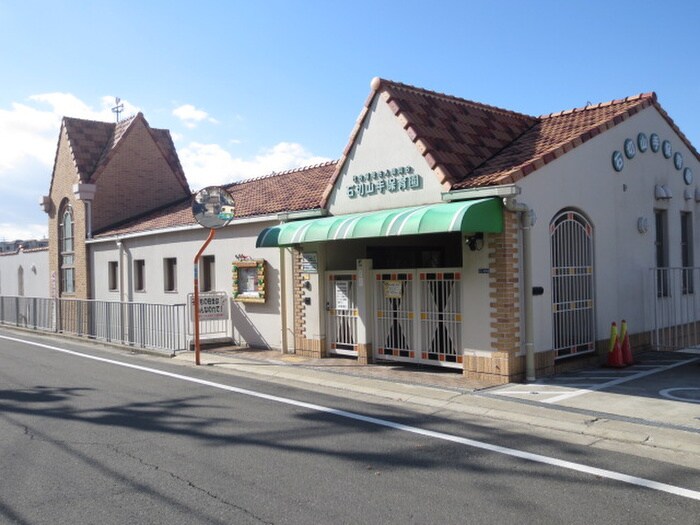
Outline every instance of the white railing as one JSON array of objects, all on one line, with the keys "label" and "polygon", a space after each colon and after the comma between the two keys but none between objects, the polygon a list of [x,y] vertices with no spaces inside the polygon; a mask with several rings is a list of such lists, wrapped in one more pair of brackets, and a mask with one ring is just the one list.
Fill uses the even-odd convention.
[{"label": "white railing", "polygon": [[657,350],[675,350],[684,348],[700,346],[700,268],[695,267],[681,268],[666,268],[651,268],[651,286],[653,321],[654,325],[652,343]]},{"label": "white railing", "polygon": [[186,349],[186,339],[185,304],[172,305],[143,303],[129,303],[61,298],[57,299],[33,297],[3,296],[0,299],[0,323],[25,328],[66,334],[136,347],[171,352]]}]

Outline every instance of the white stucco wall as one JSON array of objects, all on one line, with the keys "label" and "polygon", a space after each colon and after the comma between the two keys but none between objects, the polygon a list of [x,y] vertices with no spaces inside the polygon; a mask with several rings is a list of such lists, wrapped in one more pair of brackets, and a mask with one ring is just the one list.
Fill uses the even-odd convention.
[{"label": "white stucco wall", "polygon": [[[238,254],[266,260],[266,302],[259,304],[230,301],[233,337],[250,345],[281,349],[280,249],[273,248],[255,248],[255,242],[260,231],[273,222],[240,222],[217,231],[215,237],[201,256],[213,255],[215,259],[215,291],[223,291],[232,297],[232,265]],[[208,233],[203,227],[191,230],[123,238],[125,279],[124,300],[128,301],[167,304],[186,303],[187,294],[194,292],[194,257],[205,241]],[[92,287],[95,299],[120,301],[120,291],[110,291],[108,284],[108,261],[119,261],[119,250],[115,240],[89,244],[91,264],[93,268]],[[177,258],[177,292],[164,292],[164,258]],[[134,292],[133,273],[133,260],[145,260],[145,291]]]},{"label": "white stucco wall", "polygon": [[[682,173],[674,167],[673,158],[665,159],[662,152],[638,151],[632,160],[625,157],[624,169],[620,172],[614,171],[611,160],[614,150],[622,151],[625,139],[630,138],[637,142],[637,133],[657,133],[662,141],[669,140],[674,150],[682,153],[685,167],[691,167],[698,181],[700,163],[655,108],[650,107],[575,149],[518,182],[522,190],[518,200],[531,206],[535,210],[538,220],[532,231],[533,285],[544,287],[544,295],[534,298],[536,341],[537,350],[551,349],[552,345],[550,222],[559,211],[566,208],[575,208],[588,217],[594,227],[595,293],[597,339],[606,339],[612,322],[627,319],[632,334],[652,329],[650,310],[654,296],[650,281],[650,270],[655,264],[655,246],[654,209],[668,209],[668,221],[670,266],[681,266],[680,235],[680,211],[693,212],[695,239],[699,231],[698,213],[700,206],[694,199],[684,200],[683,193],[686,188],[694,192],[697,182],[689,186],[684,185]],[[654,199],[654,187],[657,183],[667,185],[674,195],[669,202]],[[649,220],[649,230],[642,235],[636,230],[639,216]],[[698,264],[698,243],[694,242],[695,263]]]},{"label": "white stucco wall", "polygon": [[49,297],[50,283],[48,249],[26,252],[20,251],[14,254],[3,254],[0,258],[0,295],[7,296],[14,296],[19,295],[19,268],[22,267],[24,291],[23,295],[29,297]]},{"label": "white stucco wall", "polygon": [[[340,215],[351,213],[412,206],[440,202],[443,189],[416,146],[410,139],[398,120],[381,97],[385,95],[375,98],[339,176],[338,180],[329,200],[329,214]],[[418,190],[414,189],[378,192],[372,195],[349,198],[347,190],[348,186],[355,184],[353,177],[410,166],[421,178],[422,187]]]}]

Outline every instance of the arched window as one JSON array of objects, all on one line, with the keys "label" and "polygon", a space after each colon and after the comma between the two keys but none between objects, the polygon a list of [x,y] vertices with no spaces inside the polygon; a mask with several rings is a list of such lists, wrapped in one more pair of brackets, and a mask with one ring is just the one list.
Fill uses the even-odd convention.
[{"label": "arched window", "polygon": [[63,208],[60,216],[59,233],[59,263],[61,279],[61,292],[68,294],[75,294],[75,270],[74,265],[75,261],[74,244],[74,225],[72,209],[67,203]]},{"label": "arched window", "polygon": [[594,278],[593,257],[593,227],[585,216],[575,210],[564,210],[557,214],[550,224],[553,330],[553,345],[557,358],[594,351],[595,347]]}]

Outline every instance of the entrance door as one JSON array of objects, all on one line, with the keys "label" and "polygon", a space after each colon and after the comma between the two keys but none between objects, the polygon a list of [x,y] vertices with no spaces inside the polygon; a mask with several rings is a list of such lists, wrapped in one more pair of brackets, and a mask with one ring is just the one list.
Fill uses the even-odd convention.
[{"label": "entrance door", "polygon": [[593,249],[593,230],[591,225],[583,215],[575,211],[569,210],[558,214],[550,224],[552,268],[552,306],[553,346],[558,358],[594,351],[595,341]]},{"label": "entrance door", "polygon": [[461,273],[456,269],[432,269],[421,270],[379,270],[374,272],[375,336],[375,354],[378,359],[393,360],[461,368],[463,360],[461,338]]},{"label": "entrance door", "polygon": [[422,359],[447,365],[452,363],[461,367],[462,360],[461,329],[461,273],[452,271],[446,271],[438,272],[420,272],[421,325],[422,343]]},{"label": "entrance door", "polygon": [[413,279],[413,273],[404,273],[376,272],[375,277],[376,343],[377,347],[376,352],[379,357],[390,357],[415,358],[414,332]]},{"label": "entrance door", "polygon": [[328,283],[327,287],[328,333],[328,350],[330,354],[351,355],[357,356],[357,323],[358,313],[356,304],[357,294],[356,272],[327,272]]}]

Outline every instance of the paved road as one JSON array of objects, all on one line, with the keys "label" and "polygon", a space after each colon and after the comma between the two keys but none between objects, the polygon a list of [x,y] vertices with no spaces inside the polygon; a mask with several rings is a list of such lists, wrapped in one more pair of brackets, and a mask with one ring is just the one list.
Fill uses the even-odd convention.
[{"label": "paved road", "polygon": [[[239,523],[572,523],[697,523],[700,512],[700,473],[697,469],[559,442],[501,428],[425,415],[392,405],[374,404],[220,374],[204,369],[194,370],[60,341],[42,347],[0,338],[0,521],[8,523]],[[617,471],[630,477],[625,482],[611,478]],[[635,480],[651,480],[651,488],[639,487]],[[676,495],[663,487],[680,488]]]}]

